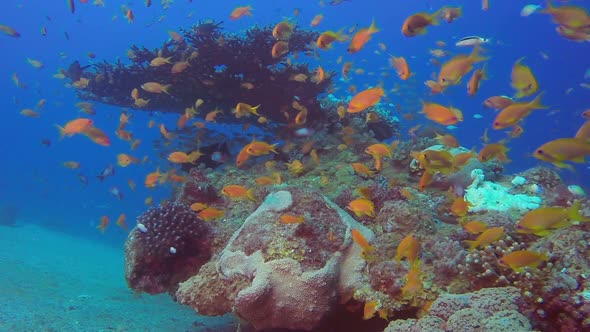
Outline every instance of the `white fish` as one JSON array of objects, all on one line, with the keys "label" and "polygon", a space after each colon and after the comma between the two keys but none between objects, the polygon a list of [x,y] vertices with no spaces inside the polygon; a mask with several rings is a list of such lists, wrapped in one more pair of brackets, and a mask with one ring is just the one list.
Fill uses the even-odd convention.
[{"label": "white fish", "polygon": [[525,6],[524,6],[521,11],[520,14],[522,17],[527,17],[529,16],[541,8],[542,8],[542,6],[533,4],[529,4]]},{"label": "white fish", "polygon": [[455,45],[460,47],[473,46],[488,43],[490,42],[490,38],[485,38],[477,36],[469,36],[462,38],[458,41],[457,41]]},{"label": "white fish", "polygon": [[586,195],[584,189],[577,185],[569,185],[568,187],[568,191],[573,195],[577,197],[585,197]]}]

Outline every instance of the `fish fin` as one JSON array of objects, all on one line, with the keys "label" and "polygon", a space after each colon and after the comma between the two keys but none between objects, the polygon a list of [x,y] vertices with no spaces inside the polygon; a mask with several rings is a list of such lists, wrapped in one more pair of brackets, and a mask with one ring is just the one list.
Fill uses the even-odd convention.
[{"label": "fish fin", "polygon": [[537,231],[534,231],[533,233],[538,236],[546,236],[552,233],[552,231],[550,230],[541,230]]},{"label": "fish fin", "polygon": [[170,84],[166,85],[165,84],[162,88],[162,92],[166,93],[166,94],[170,95],[169,89],[170,89],[172,85]]},{"label": "fish fin", "polygon": [[582,222],[586,222],[590,221],[590,217],[585,217],[580,213],[581,209],[581,202],[580,200],[576,200],[573,204],[568,210],[568,219],[570,220],[574,220]]},{"label": "fish fin", "polygon": [[530,102],[529,102],[528,106],[535,109],[547,109],[550,108],[546,106],[541,103],[541,96],[545,93],[543,92],[545,91],[541,92]]},{"label": "fish fin", "polygon": [[466,240],[462,242],[468,246],[470,251],[474,250],[480,244],[477,241],[473,240]]},{"label": "fish fin", "polygon": [[65,129],[62,127],[56,124],[57,125],[55,125],[58,130],[59,130],[60,136],[60,140],[63,139],[66,134]]}]

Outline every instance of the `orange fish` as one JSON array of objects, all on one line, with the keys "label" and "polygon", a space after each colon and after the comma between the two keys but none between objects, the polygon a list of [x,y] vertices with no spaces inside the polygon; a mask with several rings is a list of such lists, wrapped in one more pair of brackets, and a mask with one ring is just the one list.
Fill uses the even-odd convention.
[{"label": "orange fish", "polygon": [[374,207],[374,203],[370,200],[362,198],[361,199],[357,199],[352,201],[347,205],[347,209],[351,210],[358,217],[365,215],[369,217],[375,217]]},{"label": "orange fish", "polygon": [[369,301],[364,304],[363,315],[363,320],[366,320],[371,319],[380,308],[381,307],[381,303],[377,300],[371,300],[373,301]]},{"label": "orange fish", "polygon": [[63,127],[56,125],[59,130],[60,134],[60,138],[63,138],[65,136],[71,137],[73,135],[83,133],[87,129],[93,125],[93,120],[84,118],[79,118],[73,120],[69,122]]},{"label": "orange fish", "polygon": [[166,139],[169,140],[173,139],[175,137],[170,133],[168,132],[163,123],[162,122],[159,127],[161,135]]},{"label": "orange fish", "polygon": [[417,239],[410,234],[401,240],[397,248],[395,259],[399,262],[404,258],[407,258],[410,265],[414,265],[417,261],[419,257],[420,251],[421,246]]},{"label": "orange fish", "polygon": [[473,96],[479,89],[481,82],[481,80],[486,80],[487,78],[485,70],[485,63],[484,66],[480,69],[476,69],[473,73],[467,85],[467,91],[469,96]]},{"label": "orange fish", "polygon": [[444,19],[447,23],[451,23],[456,19],[462,16],[462,8],[460,7],[446,7],[446,6],[440,9],[440,17]]},{"label": "orange fish", "polygon": [[590,26],[590,17],[584,8],[576,6],[565,6],[555,7],[550,0],[547,0],[547,7],[539,12],[551,15],[554,22],[558,24],[575,30],[580,29],[588,29]]},{"label": "orange fish", "polygon": [[411,265],[406,278],[406,283],[402,289],[402,297],[405,299],[414,298],[423,288],[423,284],[421,280],[421,273],[419,268],[420,264],[419,259],[413,264]]},{"label": "orange fish", "polygon": [[460,217],[464,217],[467,213],[471,204],[462,197],[457,197],[453,202],[450,209],[453,215]]},{"label": "orange fish", "polygon": [[318,38],[316,42],[317,47],[321,49],[326,50],[332,47],[332,43],[335,41],[339,41],[341,42],[346,40],[346,39],[342,34],[342,30],[336,32],[331,31],[327,31],[321,34]]},{"label": "orange fish", "polygon": [[159,168],[154,172],[150,173],[146,176],[144,183],[145,187],[149,188],[153,188],[155,187],[157,182],[162,174],[160,173]]},{"label": "orange fish", "polygon": [[199,151],[198,150],[190,153],[191,154],[186,154],[185,152],[179,151],[173,152],[169,154],[168,159],[170,162],[175,163],[189,163],[194,164],[196,160],[198,160],[203,154]]},{"label": "orange fish", "polygon": [[104,146],[110,146],[111,141],[110,140],[108,136],[100,129],[96,127],[92,126],[90,126],[82,132],[83,134],[89,138],[95,143]]},{"label": "orange fish", "polygon": [[405,58],[403,57],[397,57],[391,56],[389,60],[390,65],[395,69],[397,73],[399,78],[403,80],[407,80],[411,75],[411,73],[409,67]]},{"label": "orange fish", "polygon": [[190,207],[191,210],[197,212],[201,211],[207,208],[208,207],[207,204],[198,202],[191,204]]},{"label": "orange fish", "polygon": [[460,145],[458,141],[454,136],[449,134],[445,135],[441,135],[437,133],[435,133],[436,135],[435,139],[436,139],[442,144],[448,147],[452,148],[456,148],[460,146]]},{"label": "orange fish", "polygon": [[476,45],[470,55],[461,54],[454,57],[442,65],[438,77],[437,83],[442,86],[446,86],[458,84],[461,80],[463,76],[470,72],[474,64],[488,59],[477,54],[481,47],[477,46]]},{"label": "orange fish", "polygon": [[209,207],[202,210],[198,213],[198,217],[204,220],[205,221],[211,221],[211,220],[220,218],[224,216],[224,212],[221,210],[210,207]]},{"label": "orange fish", "polygon": [[157,82],[147,82],[143,84],[142,83],[141,88],[144,90],[148,92],[160,94],[160,93],[164,93],[170,95],[169,90],[171,87],[171,85],[163,85]]},{"label": "orange fish", "polygon": [[364,177],[369,177],[373,176],[375,172],[370,170],[368,167],[363,164],[359,163],[351,163],[351,165],[355,172],[360,175]]},{"label": "orange fish", "polygon": [[544,207],[533,210],[524,215],[517,224],[517,232],[525,234],[534,234],[538,236],[544,236],[548,235],[554,230],[571,226],[575,221],[586,222],[590,221],[590,218],[584,217],[581,213],[581,201],[575,201],[573,205],[569,207]]},{"label": "orange fish", "polygon": [[452,107],[448,108],[439,104],[433,103],[423,102],[423,106],[420,113],[425,114],[426,118],[433,121],[446,126],[455,124],[463,120],[463,115],[461,111]]},{"label": "orange fish", "polygon": [[127,180],[128,185],[132,191],[135,191],[136,187],[136,185],[134,181],[130,179]]},{"label": "orange fish", "polygon": [[116,224],[117,225],[123,229],[128,232],[129,231],[128,227],[126,223],[126,216],[123,212],[118,218]]},{"label": "orange fish", "polygon": [[493,123],[493,128],[497,130],[500,129],[504,129],[515,125],[530,114],[533,110],[542,109],[547,109],[547,107],[541,104],[541,99],[543,92],[539,94],[533,100],[527,103],[514,103],[508,106],[498,113]]},{"label": "orange fish", "polygon": [[566,164],[565,161],[569,161],[577,163],[585,163],[585,156],[590,155],[590,143],[586,140],[575,138],[560,138],[546,143],[536,149],[533,155],[536,158],[543,161],[549,162],[560,168],[567,168],[574,171],[574,168],[570,165]]},{"label": "orange fish", "polygon": [[373,34],[380,31],[375,24],[374,18],[370,26],[370,27],[361,29],[356,32],[351,41],[347,50],[351,54],[355,53],[359,51],[363,48],[366,43],[370,40]]},{"label": "orange fish", "polygon": [[504,227],[493,227],[495,228],[490,228],[486,230],[478,236],[476,240],[470,241],[464,241],[464,243],[468,245],[470,251],[477,248],[482,248],[498,240],[504,236]]},{"label": "orange fish", "polygon": [[361,112],[368,108],[377,104],[385,94],[383,88],[379,87],[375,87],[360,92],[353,97],[350,101],[347,108],[347,113],[356,113]]},{"label": "orange fish", "polygon": [[494,96],[489,98],[484,101],[484,105],[487,107],[498,110],[499,109],[503,109],[510,105],[514,103],[514,102],[510,97],[504,96]]},{"label": "orange fish", "polygon": [[288,21],[283,21],[279,23],[273,28],[272,34],[273,36],[276,40],[288,40],[291,36],[293,32],[294,27],[293,24]]},{"label": "orange fish", "polygon": [[287,42],[285,41],[276,41],[271,50],[271,53],[272,57],[276,59],[281,57],[289,52],[289,47]]},{"label": "orange fish", "polygon": [[18,38],[20,37],[20,33],[11,27],[4,25],[0,25],[0,32],[1,32],[11,37]]},{"label": "orange fish", "polygon": [[427,33],[426,32],[426,28],[431,25],[439,25],[438,18],[440,14],[440,10],[432,14],[422,12],[409,16],[403,23],[401,31],[403,35],[407,37],[411,37]]},{"label": "orange fish", "polygon": [[472,234],[479,234],[487,230],[487,225],[484,223],[480,221],[471,221],[471,222],[464,224],[463,225],[464,230],[469,233]]},{"label": "orange fish", "polygon": [[40,117],[41,114],[30,109],[25,109],[21,110],[20,114],[24,116],[31,117]]},{"label": "orange fish", "polygon": [[256,202],[256,200],[253,194],[253,189],[247,190],[245,187],[237,185],[226,185],[221,191],[222,194],[229,197],[233,199],[242,199],[246,198]]},{"label": "orange fish", "polygon": [[102,216],[100,219],[100,223],[97,227],[101,232],[102,233],[104,234],[105,231],[108,225],[109,225],[110,219],[108,216]]},{"label": "orange fish", "polygon": [[249,159],[250,155],[249,153],[248,155],[247,149],[249,148],[250,144],[247,144],[241,149],[237,156],[236,161],[236,165],[238,168],[245,164],[248,159]]},{"label": "orange fish", "polygon": [[358,229],[352,229],[351,231],[351,235],[354,242],[359,245],[364,252],[371,252],[375,251],[375,248],[369,244],[369,243],[363,235]]},{"label": "orange fish", "polygon": [[237,7],[234,9],[230,15],[230,19],[232,20],[236,20],[246,15],[248,16],[252,16],[251,10],[252,12],[253,8],[249,5],[247,6]]},{"label": "orange fish", "polygon": [[286,224],[297,224],[304,223],[305,220],[304,216],[299,216],[287,214],[283,214],[285,215],[281,215],[280,219],[281,223]]},{"label": "orange fish", "polygon": [[278,154],[277,150],[276,152],[276,146],[280,143],[276,143],[271,145],[265,142],[261,141],[254,141],[247,145],[246,151],[249,155],[254,156],[258,156],[270,154],[272,152],[276,154]]},{"label": "orange fish", "polygon": [[493,143],[485,145],[480,151],[477,158],[480,162],[485,162],[492,159],[496,159],[502,162],[510,162],[506,154],[509,150],[502,141],[498,143]]},{"label": "orange fish", "polygon": [[392,158],[392,152],[389,146],[385,144],[380,143],[376,143],[371,145],[365,149],[365,153],[366,153],[374,157],[378,157],[381,158],[386,156],[390,158]]},{"label": "orange fish", "polygon": [[527,267],[536,268],[544,262],[548,261],[549,257],[545,254],[535,252],[527,250],[519,250],[507,254],[500,258],[498,262],[501,266],[509,267],[513,270],[518,273],[523,271]]},{"label": "orange fish", "polygon": [[63,163],[63,166],[70,169],[76,169],[80,168],[80,163],[75,161],[68,161]]},{"label": "orange fish", "polygon": [[420,191],[423,191],[426,187],[432,183],[434,178],[434,174],[428,171],[424,171],[423,174],[420,179],[418,187]]},{"label": "orange fish", "polygon": [[517,99],[535,94],[538,90],[538,83],[534,75],[529,67],[520,63],[524,58],[524,56],[515,62],[512,68],[511,79],[511,84],[512,88],[516,90],[517,94],[513,97]]},{"label": "orange fish", "polygon": [[321,14],[317,14],[312,20],[310,24],[310,26],[314,27],[319,25],[321,22],[323,18],[323,15]]},{"label": "orange fish", "polygon": [[136,163],[140,161],[136,158],[131,156],[123,153],[117,155],[117,162],[120,167],[126,167],[132,163],[134,162]]}]

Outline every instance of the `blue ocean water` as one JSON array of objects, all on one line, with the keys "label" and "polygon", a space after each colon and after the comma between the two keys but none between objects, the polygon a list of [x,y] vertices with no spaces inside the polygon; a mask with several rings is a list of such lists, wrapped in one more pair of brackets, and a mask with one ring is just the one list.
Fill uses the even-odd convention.
[{"label": "blue ocean water", "polygon": [[[94,124],[108,133],[112,143],[110,147],[99,146],[81,135],[61,139],[55,126],[84,115],[74,106],[79,101],[73,88],[64,86],[65,81],[52,77],[59,68],[66,68],[76,59],[83,65],[119,59],[129,64],[125,54],[131,44],[155,49],[169,38],[167,31],[187,28],[200,20],[223,21],[223,29],[240,34],[253,25],[273,25],[286,18],[292,18],[296,7],[301,12],[295,21],[306,29],[314,16],[321,13],[325,16],[319,26],[310,29],[322,32],[355,26],[366,27],[374,19],[379,30],[362,50],[354,55],[345,54],[348,43],[337,43],[332,50],[321,52],[321,59],[313,61],[328,70],[341,71],[336,59],[342,55],[345,61],[354,61],[354,68],[363,68],[366,74],[353,74],[350,82],[340,82],[336,75],[336,97],[346,99],[350,83],[359,88],[383,83],[386,91],[399,84],[400,94],[388,94],[385,101],[400,105],[404,112],[418,113],[419,99],[455,106],[463,111],[465,118],[452,132],[464,146],[480,149],[483,145],[480,138],[487,127],[492,142],[505,138],[505,130],[493,131],[490,126],[496,112],[482,107],[483,100],[494,95],[511,95],[510,74],[512,64],[521,56],[537,77],[548,111],[536,111],[524,121],[525,134],[509,143],[511,163],[506,165],[506,172],[518,172],[537,165],[550,166],[531,157],[535,148],[551,139],[572,136],[585,120],[579,114],[590,107],[590,90],[578,85],[590,81],[583,75],[590,67],[590,44],[570,41],[558,35],[548,15],[536,14],[521,18],[519,10],[530,1],[491,1],[490,11],[482,11],[480,1],[405,1],[349,0],[332,6],[328,1],[252,0],[253,14],[234,21],[229,20],[229,14],[241,1],[176,0],[165,10],[157,0],[148,9],[142,1],[123,1],[105,0],[105,7],[75,1],[75,14],[69,11],[67,1],[7,0],[2,2],[0,23],[14,28],[21,34],[19,39],[0,34],[0,47],[2,51],[0,109],[2,113],[0,151],[0,204],[19,207],[21,220],[44,225],[121,247],[127,233],[113,224],[120,213],[126,213],[129,226],[133,227],[135,218],[145,210],[144,198],[152,196],[155,203],[170,196],[170,187],[146,188],[142,185],[146,175],[158,167],[167,168],[168,162],[152,147],[152,141],[160,138],[159,131],[147,128],[148,121],[155,119],[170,128],[175,126],[177,115],[134,111],[129,128],[143,143],[131,154],[139,158],[148,157],[148,163],[122,168],[116,166],[116,174],[100,183],[96,177],[106,166],[117,163],[117,154],[129,151],[129,143],[118,139],[114,135],[121,111],[120,107],[95,103]],[[470,49],[457,48],[453,43],[469,34],[491,38],[491,43],[485,46],[489,79],[483,82],[480,90],[473,98],[466,95],[464,83],[441,95],[431,96],[423,82],[439,69],[430,62],[429,49],[436,48],[435,41],[444,41],[452,54],[468,53]],[[463,7],[463,15],[455,21],[430,27],[425,35],[407,39],[399,32],[405,17],[420,11],[432,12],[444,5]],[[393,74],[384,79],[378,74],[385,70],[390,71],[387,54],[406,57],[415,76],[403,83]],[[589,164],[576,165],[576,172],[559,170],[566,182],[590,188]],[[48,100],[39,118],[24,117],[18,113],[25,108],[33,109],[40,99]],[[405,131],[417,124],[430,124],[420,113],[411,121],[401,120]],[[102,215],[111,217],[111,224],[103,236],[96,228]],[[121,9],[123,3],[133,10],[136,21],[128,23]],[[80,162],[82,168],[74,170],[63,167],[61,163],[71,160]],[[41,61],[45,67],[37,69],[27,63],[27,57]],[[10,79],[15,72],[27,89],[19,88]],[[121,190],[124,199],[119,200],[109,193],[114,186]],[[588,7],[588,1],[571,1],[568,3]],[[79,174],[90,179],[87,187],[80,182]],[[127,184],[128,179],[138,184],[134,193]],[[386,44],[387,50],[378,55],[379,43]],[[51,141],[50,147],[40,143],[44,139]],[[96,59],[89,59],[88,52],[96,53]],[[42,26],[46,28],[47,36],[41,35]],[[481,114],[484,118],[476,119],[473,114]]]}]

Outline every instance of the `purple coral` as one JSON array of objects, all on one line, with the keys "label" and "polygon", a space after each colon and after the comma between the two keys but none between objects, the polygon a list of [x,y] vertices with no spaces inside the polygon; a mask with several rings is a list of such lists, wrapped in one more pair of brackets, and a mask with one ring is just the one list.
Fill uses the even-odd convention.
[{"label": "purple coral", "polygon": [[215,201],[219,197],[215,188],[212,184],[209,178],[201,171],[195,168],[192,168],[189,173],[187,180],[182,190],[182,200],[189,204],[198,202],[203,203],[209,203]]},{"label": "purple coral", "polygon": [[153,294],[175,290],[178,283],[185,280],[196,273],[201,265],[208,261],[210,254],[210,226],[198,218],[196,214],[186,205],[174,203],[168,203],[164,205],[150,209],[139,217],[137,227],[131,231],[125,245],[126,260],[126,279],[130,288]]}]

